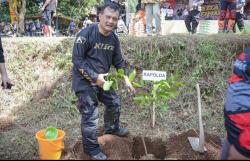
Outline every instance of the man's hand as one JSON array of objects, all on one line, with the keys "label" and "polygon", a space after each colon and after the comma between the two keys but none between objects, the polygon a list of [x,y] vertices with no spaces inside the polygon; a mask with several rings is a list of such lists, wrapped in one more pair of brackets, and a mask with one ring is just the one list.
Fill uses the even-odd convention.
[{"label": "man's hand", "polygon": [[53,16],[54,18],[57,14],[56,10],[53,14]]},{"label": "man's hand", "polygon": [[129,80],[130,79],[126,76],[124,76],[124,78],[126,85],[128,88],[129,92],[134,93],[136,92],[135,88],[133,86]]},{"label": "man's hand", "polygon": [[99,74],[96,82],[96,85],[102,88],[105,82],[106,82],[104,78],[106,76],[108,76],[108,73],[104,74]]},{"label": "man's hand", "polygon": [[44,5],[41,9],[42,13],[45,9],[45,6]]}]

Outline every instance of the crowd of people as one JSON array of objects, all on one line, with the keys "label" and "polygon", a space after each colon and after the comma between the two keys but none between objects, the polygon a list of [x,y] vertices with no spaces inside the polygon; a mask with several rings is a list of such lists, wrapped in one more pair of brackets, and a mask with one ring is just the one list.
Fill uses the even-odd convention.
[{"label": "crowd of people", "polygon": [[[34,21],[33,20],[29,20],[25,22],[25,36],[31,36],[29,37],[38,36],[42,36],[47,37],[51,36],[49,34],[49,30],[47,21],[41,21],[38,19]],[[52,26],[53,34],[55,34],[55,27],[54,25]]]},{"label": "crowd of people", "polygon": [[[125,24],[124,26],[124,19],[120,19],[123,20],[118,22],[123,26],[117,28],[123,31],[127,32],[129,25],[133,25],[132,30],[134,30],[136,22],[141,21],[144,26],[142,30],[148,35],[152,35],[152,29],[159,36],[161,32],[161,22],[165,20],[181,20],[185,21],[187,29],[190,33],[195,33],[200,19],[213,20],[220,20],[219,27],[219,32],[227,32],[229,31],[236,32],[236,27],[231,25],[236,23],[241,32],[244,28],[244,19],[250,19],[250,10],[244,10],[245,0],[236,0],[235,10],[237,11],[234,15],[228,10],[223,9],[223,7],[228,7],[224,5],[227,0],[222,0],[219,5],[222,7],[220,15],[208,16],[206,17],[202,16],[201,6],[205,4],[206,5],[206,1],[193,0],[188,2],[188,5],[186,1],[180,1],[174,6],[164,0],[137,0],[136,12],[136,16],[132,18],[130,24]],[[52,3],[45,2],[41,9],[43,11],[41,17],[42,18],[26,20],[24,30],[24,36],[43,36],[48,37],[52,36],[56,34],[55,24],[53,18],[56,13],[57,4],[57,0],[51,0]],[[67,36],[74,36],[79,30],[97,22],[97,14],[94,19],[87,17],[83,19],[81,23],[74,21],[70,21],[66,32],[62,32],[61,34]],[[0,22],[0,31],[1,35],[11,36],[14,37],[19,29],[17,21],[13,23],[7,22]],[[117,0],[113,0],[113,2],[120,2]],[[193,4],[189,3],[192,2]]]},{"label": "crowd of people", "polygon": [[[152,35],[152,27],[154,28],[156,35],[159,35],[161,28],[161,22],[165,20],[183,20],[189,33],[197,33],[197,28],[199,24],[199,20],[203,19],[206,20],[218,20],[220,21],[218,25],[219,31],[224,33],[229,32],[236,32],[236,24],[239,29],[241,33],[244,29],[244,20],[250,17],[250,10],[243,10],[246,4],[246,0],[221,0],[220,2],[216,1],[211,3],[211,1],[201,0],[191,0],[185,3],[183,1],[179,1],[179,3],[173,6],[172,4],[168,3],[164,0],[138,0],[137,3],[135,16],[132,16],[130,23],[132,32],[134,34],[136,26],[135,28],[136,23],[140,23],[144,26],[141,32],[146,32],[147,35]],[[207,6],[211,6],[214,8],[212,14],[208,16],[204,15],[204,11]],[[152,25],[152,21],[154,17],[154,27]]]},{"label": "crowd of people", "polygon": [[0,34],[3,35],[7,35],[11,37],[14,37],[18,31],[18,23],[15,21],[14,23],[6,22],[2,21],[0,24]]}]

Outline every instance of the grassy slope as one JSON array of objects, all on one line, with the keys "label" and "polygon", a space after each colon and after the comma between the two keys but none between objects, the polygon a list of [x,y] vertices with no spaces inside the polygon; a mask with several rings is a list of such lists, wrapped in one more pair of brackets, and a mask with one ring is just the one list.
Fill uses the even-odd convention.
[{"label": "grassy slope", "polygon": [[[122,96],[123,107],[121,118],[122,125],[128,126],[133,135],[142,133],[148,136],[165,138],[172,133],[179,133],[191,128],[197,128],[196,106],[197,108],[195,84],[199,82],[201,86],[203,105],[203,113],[205,125],[205,130],[209,133],[213,133],[222,137],[224,133],[222,112],[224,99],[227,85],[227,81],[230,75],[232,63],[235,56],[242,50],[244,46],[250,45],[250,35],[241,36],[219,35],[209,36],[205,35],[194,36],[176,35],[172,35],[167,37],[147,39],[145,38],[127,38],[121,39],[123,52],[128,64],[131,68],[136,67],[139,71],[143,69],[164,70],[168,73],[178,74],[180,78],[186,85],[181,91],[181,95],[176,99],[171,102],[169,111],[157,114],[157,122],[156,127],[153,131],[149,127],[150,122],[148,111],[142,109],[133,104],[131,96],[122,87],[119,92]],[[35,137],[35,133],[41,129],[51,125],[61,128],[66,131],[65,143],[67,148],[71,147],[77,139],[81,137],[79,124],[80,118],[76,108],[76,99],[71,89],[71,78],[70,74],[71,62],[71,51],[73,39],[55,38],[50,39],[4,39],[3,41],[8,63],[7,66],[11,78],[16,85],[12,91],[0,91],[1,98],[0,103],[0,118],[7,116],[12,122],[12,126],[2,132],[0,129],[0,159],[37,159],[38,155],[37,144]],[[102,126],[102,111],[101,109],[100,124]]]}]

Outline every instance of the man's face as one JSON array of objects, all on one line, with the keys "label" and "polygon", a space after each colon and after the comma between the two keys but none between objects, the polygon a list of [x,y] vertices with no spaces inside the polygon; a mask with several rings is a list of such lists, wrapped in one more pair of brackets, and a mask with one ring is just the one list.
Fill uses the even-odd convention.
[{"label": "man's face", "polygon": [[102,14],[101,12],[99,16],[100,21],[100,25],[103,31],[104,30],[106,32],[111,32],[117,25],[119,14],[119,12],[118,11],[114,11],[114,10],[108,7],[107,7]]}]

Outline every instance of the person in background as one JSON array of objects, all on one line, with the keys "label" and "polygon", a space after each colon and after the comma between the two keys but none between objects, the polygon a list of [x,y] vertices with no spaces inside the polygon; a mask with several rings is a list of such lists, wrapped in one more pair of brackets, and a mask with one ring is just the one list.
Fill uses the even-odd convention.
[{"label": "person in background", "polygon": [[174,11],[172,7],[170,5],[167,9],[166,18],[164,19],[169,20],[173,20],[174,15]]},{"label": "person in background", "polygon": [[76,30],[76,26],[74,22],[75,21],[71,21],[68,28],[69,36],[73,36],[74,35]]},{"label": "person in background", "polygon": [[1,87],[4,89],[11,89],[13,85],[10,80],[7,73],[5,65],[5,61],[3,53],[3,50],[1,38],[0,36],[0,73],[2,82],[1,83]]},{"label": "person in background", "polygon": [[35,33],[36,36],[41,36],[42,28],[42,27],[41,23],[39,19],[38,18],[35,22],[36,32],[35,31],[36,35]]},{"label": "person in background", "polygon": [[180,9],[177,9],[176,14],[176,19],[178,20],[182,20],[183,13],[183,9],[182,8],[178,8]]},{"label": "person in background", "polygon": [[30,36],[30,28],[29,21],[25,21],[25,36]]},{"label": "person in background", "polygon": [[[225,26],[227,26],[227,31],[225,32],[233,32],[233,28],[235,24],[236,14],[236,0],[220,0],[220,13],[218,25],[219,27],[219,33],[223,33],[225,28]],[[227,25],[225,25],[225,21],[227,14],[228,11],[229,13],[229,18],[227,24]]]},{"label": "person in background", "polygon": [[36,28],[35,24],[33,20],[30,20],[30,24],[29,22],[30,28],[29,26],[30,30],[30,35],[31,37],[36,35],[35,32],[36,32]]},{"label": "person in background", "polygon": [[237,0],[236,5],[236,10],[237,8],[236,13],[236,22],[233,29],[233,32],[236,33],[236,23],[238,27],[241,34],[243,32],[245,28],[244,23],[244,7],[246,4],[245,0]]},{"label": "person in background", "polygon": [[87,17],[86,17],[83,23],[83,28],[85,28],[91,25],[92,24],[94,23]]},{"label": "person in background", "polygon": [[56,14],[57,7],[58,1],[59,0],[46,0],[41,9],[43,12],[43,18],[48,21],[49,35],[51,37],[53,36],[54,32],[53,27],[52,29],[52,24],[53,18]]},{"label": "person in background", "polygon": [[193,34],[197,32],[197,28],[199,24],[201,10],[201,6],[204,2],[204,0],[190,0],[189,3],[189,13],[185,20],[185,24],[187,29],[190,34]]},{"label": "person in background", "polygon": [[146,31],[148,36],[152,36],[153,30],[152,32],[153,26],[152,27],[153,17],[155,18],[156,30],[156,35],[160,35],[161,33],[161,19],[160,6],[163,1],[164,0],[142,0],[142,8],[145,8],[146,18]]},{"label": "person in background", "polygon": [[18,32],[18,25],[17,21],[14,21],[13,26],[12,24],[13,28],[13,33],[15,37]]},{"label": "person in background", "polygon": [[44,37],[50,37],[49,30],[49,25],[48,20],[45,20],[45,24],[43,26],[43,33]]},{"label": "person in background", "polygon": [[4,28],[4,33],[7,34],[11,31],[11,24],[8,22],[6,22]]},{"label": "person in background", "polygon": [[185,6],[183,10],[183,14],[182,19],[185,20],[189,14],[188,9],[189,7],[187,6],[189,5]]},{"label": "person in background", "polygon": [[250,45],[244,52],[240,54],[239,58],[235,61],[232,75],[230,80],[224,107],[224,113],[225,125],[227,133],[227,137],[223,145],[221,155],[222,160],[250,160]]}]

